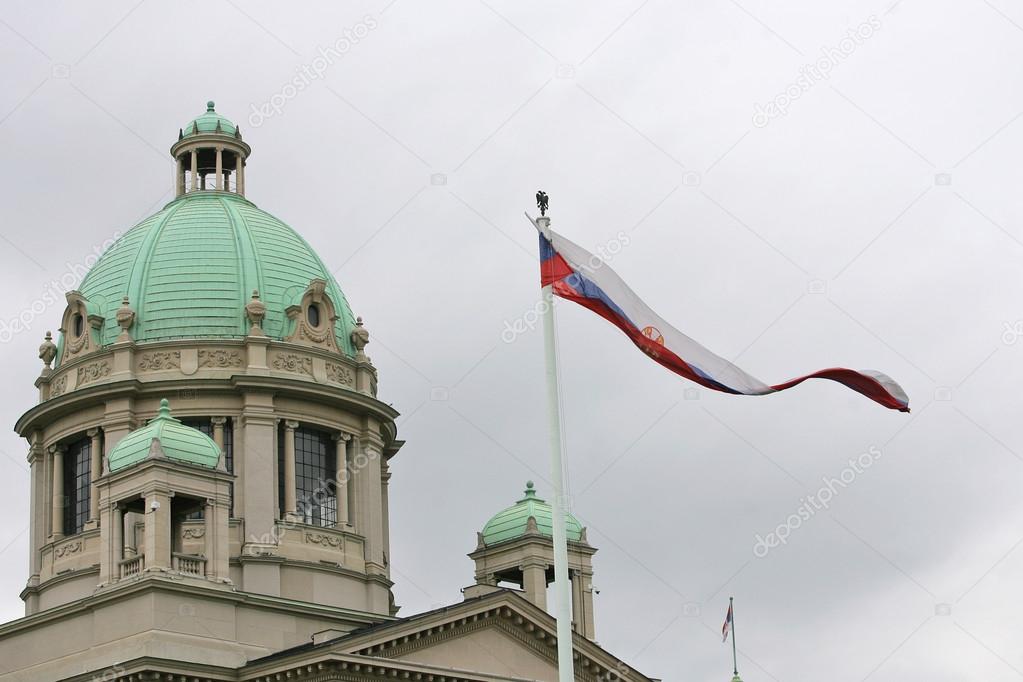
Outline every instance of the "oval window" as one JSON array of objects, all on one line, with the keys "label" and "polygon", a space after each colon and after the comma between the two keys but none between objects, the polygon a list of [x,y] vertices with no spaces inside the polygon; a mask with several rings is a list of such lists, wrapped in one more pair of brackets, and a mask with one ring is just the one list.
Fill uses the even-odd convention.
[{"label": "oval window", "polygon": [[84,331],[84,320],[82,314],[75,314],[73,318],[72,323],[73,334],[75,338],[81,337]]},{"label": "oval window", "polygon": [[317,328],[320,326],[320,311],[318,305],[313,304],[308,306],[307,311],[307,321],[312,327]]}]

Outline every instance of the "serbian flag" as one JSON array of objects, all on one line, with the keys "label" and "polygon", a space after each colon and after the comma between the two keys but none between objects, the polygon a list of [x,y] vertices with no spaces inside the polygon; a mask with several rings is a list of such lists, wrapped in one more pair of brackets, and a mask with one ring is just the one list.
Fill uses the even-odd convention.
[{"label": "serbian flag", "polygon": [[733,619],[733,611],[731,603],[730,603],[722,629],[723,642],[727,640],[730,630],[731,631]]},{"label": "serbian flag", "polygon": [[812,378],[829,379],[840,383],[891,409],[909,413],[907,394],[895,381],[880,372],[839,368],[825,369],[774,385],[764,383],[701,345],[670,325],[647,306],[603,260],[549,229],[549,219],[540,218],[542,225],[530,218],[539,233],[542,287],[551,285],[555,295],[582,305],[609,321],[627,335],[633,343],[659,364],[688,379],[710,389],[739,395],[764,395],[787,389]]}]

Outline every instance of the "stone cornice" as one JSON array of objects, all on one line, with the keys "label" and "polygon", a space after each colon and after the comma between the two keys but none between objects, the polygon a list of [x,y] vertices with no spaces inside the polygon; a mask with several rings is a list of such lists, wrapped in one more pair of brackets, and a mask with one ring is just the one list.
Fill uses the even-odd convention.
[{"label": "stone cornice", "polygon": [[265,610],[314,616],[350,625],[354,623],[373,625],[394,619],[390,617],[342,608],[239,591],[211,583],[198,586],[193,584],[185,585],[176,580],[153,574],[129,583],[116,583],[101,590],[88,597],[61,605],[0,625],[0,638],[21,630],[34,628],[39,625],[65,619],[77,614],[90,611],[105,603],[122,599],[135,594],[156,590],[175,593],[190,598],[203,598],[257,607]]}]

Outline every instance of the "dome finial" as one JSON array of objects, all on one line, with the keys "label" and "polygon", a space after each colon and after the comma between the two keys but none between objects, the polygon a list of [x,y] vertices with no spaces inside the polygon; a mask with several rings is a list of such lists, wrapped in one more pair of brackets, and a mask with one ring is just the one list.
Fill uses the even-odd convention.
[{"label": "dome finial", "polygon": [[207,103],[207,112],[211,113],[215,111],[215,104],[213,100],[209,100]]},{"label": "dome finial", "polygon": [[164,418],[170,418],[170,408],[169,399],[163,398],[160,403],[159,413],[159,417]]},{"label": "dome finial", "polygon": [[536,497],[536,492],[534,488],[534,483],[531,479],[526,482],[526,488],[524,492],[526,498],[532,498]]}]

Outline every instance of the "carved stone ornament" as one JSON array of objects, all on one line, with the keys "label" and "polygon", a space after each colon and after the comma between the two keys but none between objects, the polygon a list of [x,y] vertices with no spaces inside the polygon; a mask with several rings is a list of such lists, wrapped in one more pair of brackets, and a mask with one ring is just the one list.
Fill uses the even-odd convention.
[{"label": "carved stone ornament", "polygon": [[78,368],[77,377],[77,387],[87,383],[98,380],[110,374],[110,367],[108,361],[104,360],[103,361],[95,362]]},{"label": "carved stone ornament", "polygon": [[361,316],[356,319],[356,326],[351,333],[351,341],[356,350],[356,358],[362,360],[367,359],[364,352],[364,348],[369,342],[369,331],[364,326]]},{"label": "carved stone ornament", "polygon": [[306,532],[304,538],[306,543],[315,544],[330,548],[338,549],[342,549],[342,538],[337,536],[319,533],[314,533]]},{"label": "carved stone ornament", "polygon": [[199,367],[219,368],[241,367],[243,363],[240,351],[223,349],[200,349],[198,352]]},{"label": "carved stone ornament", "polygon": [[[295,322],[294,331],[283,340],[327,349],[340,353],[335,336],[335,325],[337,318],[334,304],[326,290],[327,282],[322,279],[313,279],[302,296],[299,304],[288,306],[285,311],[289,319]],[[310,308],[315,308],[315,316],[312,312]]]},{"label": "carved stone ornament", "polygon": [[245,305],[245,314],[251,325],[249,333],[252,336],[265,336],[261,326],[266,313],[266,306],[260,299],[258,290],[253,290],[251,300]]},{"label": "carved stone ornament", "polygon": [[355,386],[355,379],[351,370],[343,365],[327,362],[325,366],[328,380],[342,385],[351,386]]},{"label": "carved stone ornament", "polygon": [[116,320],[121,332],[117,340],[119,342],[127,342],[132,340],[129,331],[136,319],[136,313],[130,306],[128,296],[124,296],[121,305],[116,312]]},{"label": "carved stone ornament", "polygon": [[143,354],[139,362],[139,369],[142,371],[155,371],[173,369],[180,369],[180,351],[157,351]]},{"label": "carved stone ornament", "polygon": [[79,291],[71,291],[66,293],[67,305],[64,313],[60,330],[64,337],[63,353],[61,357],[62,362],[69,359],[81,356],[99,349],[100,345],[97,331],[102,327],[105,318],[89,310],[90,306],[89,302]]},{"label": "carved stone ornament", "polygon": [[59,558],[79,553],[83,550],[83,543],[80,539],[75,541],[70,542],[57,547],[54,551],[55,558]]},{"label": "carved stone ornament", "polygon": [[308,376],[313,377],[312,362],[311,358],[301,355],[293,353],[275,353],[271,363],[273,368],[284,371],[308,375]]},{"label": "carved stone ornament", "polygon": [[50,369],[52,363],[56,356],[57,351],[57,347],[52,340],[52,335],[50,331],[47,331],[43,342],[39,348],[39,353],[38,357],[43,361],[46,369]]},{"label": "carved stone ornament", "polygon": [[67,390],[68,375],[65,373],[52,382],[50,388],[50,397],[53,398],[60,396]]},{"label": "carved stone ornament", "polygon": [[196,527],[194,528],[185,528],[183,531],[183,538],[188,539],[200,539],[205,537],[205,528],[201,527]]}]

